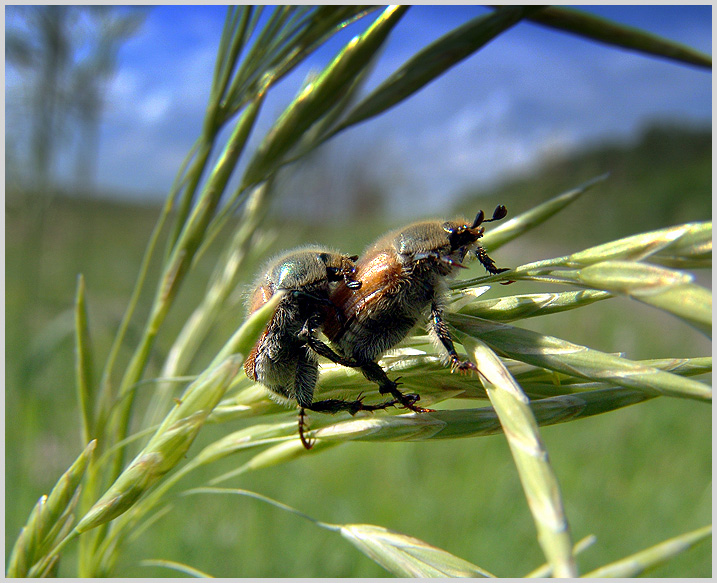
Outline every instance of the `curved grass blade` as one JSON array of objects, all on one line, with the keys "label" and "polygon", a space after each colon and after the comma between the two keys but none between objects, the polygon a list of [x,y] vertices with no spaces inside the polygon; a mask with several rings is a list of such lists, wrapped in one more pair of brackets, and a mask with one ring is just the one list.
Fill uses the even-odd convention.
[{"label": "curved grass blade", "polygon": [[200,578],[213,578],[213,576],[185,564],[169,560],[155,559],[149,559],[139,562],[140,566],[149,567],[162,567],[183,573],[191,577]]},{"label": "curved grass blade", "polygon": [[711,69],[711,57],[684,45],[671,41],[631,27],[617,24],[608,20],[569,8],[551,6],[526,18],[549,27],[568,32],[603,43],[654,56],[661,57],[680,62]]},{"label": "curved grass blade", "polygon": [[510,6],[501,8],[495,13],[476,18],[449,33],[419,52],[394,73],[350,112],[345,120],[332,133],[330,137],[353,125],[360,123],[389,109],[419,90],[434,79],[478,50],[494,38],[514,25],[527,15],[539,9],[539,7]]},{"label": "curved grass blade", "polygon": [[[493,228],[482,237],[481,243],[488,251],[492,251],[513,240],[541,224],[575,201],[589,189],[607,180],[610,174],[603,174],[592,179],[573,189],[554,197],[507,221],[501,223]],[[457,286],[451,286],[454,290]]]},{"label": "curved grass blade", "polygon": [[647,259],[655,255],[659,257],[670,256],[692,258],[696,252],[700,256],[704,255],[705,247],[704,239],[707,235],[711,236],[711,221],[700,223],[688,223],[635,235],[593,247],[568,256],[563,266],[570,267],[581,267],[608,260],[623,260],[638,261]]},{"label": "curved grass blade", "polygon": [[[565,256],[537,261],[522,265],[508,272],[513,279],[545,280],[565,282],[560,277],[560,269],[571,268],[583,268],[600,262],[617,260],[632,261],[650,260],[653,256],[661,260],[668,256],[672,261],[683,259],[687,261],[705,257],[705,239],[711,236],[711,223],[689,223],[627,237],[596,246]],[[483,284],[495,280],[496,276],[461,281],[453,288],[465,288]],[[711,266],[711,252],[709,263],[702,266]]]},{"label": "curved grass blade", "polygon": [[334,524],[323,522],[287,505],[257,493],[239,489],[230,489],[211,487],[202,487],[186,491],[184,495],[201,494],[230,494],[246,496],[259,500],[308,520],[318,526],[340,534],[364,554],[396,576],[401,577],[494,577],[490,573],[467,561],[415,538],[378,526],[366,524]]},{"label": "curved grass blade", "polygon": [[433,546],[419,539],[378,526],[367,524],[340,524],[340,534],[363,553],[397,577],[410,578],[463,577],[478,578],[495,576],[473,564],[442,549]]},{"label": "curved grass blade", "polygon": [[342,96],[352,80],[371,62],[373,57],[383,44],[389,33],[408,8],[393,6],[386,9],[372,24],[367,31],[352,40],[324,70],[315,81],[304,88],[279,118],[249,163],[244,175],[243,188],[256,184],[264,180],[272,168],[278,166],[289,151],[306,131]]},{"label": "curved grass blade", "polygon": [[87,309],[85,297],[85,283],[83,275],[78,275],[75,308],[75,362],[76,384],[82,423],[81,429],[83,442],[90,443],[92,435],[95,435],[95,421],[94,417],[95,397],[93,390],[94,385],[93,378],[93,356],[89,330]]},{"label": "curved grass blade", "polygon": [[713,527],[710,525],[670,539],[630,556],[592,571],[583,576],[587,578],[601,578],[610,577],[629,578],[641,576],[645,572],[662,564],[689,550],[697,544],[711,536]]},{"label": "curved grass blade", "polygon": [[608,382],[614,385],[635,388],[655,395],[660,394],[712,402],[712,389],[703,383],[620,357],[595,350],[560,339],[504,324],[458,314],[448,314],[447,319],[456,328],[469,336],[480,339],[498,353],[532,365],[600,382]]}]

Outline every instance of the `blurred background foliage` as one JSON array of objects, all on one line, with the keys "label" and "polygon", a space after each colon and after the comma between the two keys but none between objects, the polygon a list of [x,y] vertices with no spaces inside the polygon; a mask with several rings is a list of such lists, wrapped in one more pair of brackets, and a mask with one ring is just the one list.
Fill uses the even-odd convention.
[{"label": "blurred background foliage", "polygon": [[[106,354],[125,307],[159,207],[108,200],[91,191],[87,160],[79,165],[81,192],[64,192],[52,183],[51,158],[70,129],[95,132],[101,110],[102,78],[112,74],[112,51],[141,24],[141,14],[117,16],[112,10],[76,13],[68,7],[55,7],[54,21],[38,10],[41,23],[97,18],[112,30],[97,47],[97,59],[71,74],[50,95],[55,112],[65,109],[66,117],[37,110],[37,185],[6,184],[6,415],[5,538],[13,541],[38,497],[49,490],[81,448],[74,380],[73,307],[78,272],[85,276],[96,354]],[[488,438],[411,443],[352,443],[293,463],[243,476],[240,486],[280,500],[324,521],[379,524],[417,537],[502,575],[526,572],[544,561],[508,448],[501,435]],[[645,404],[571,424],[543,428],[541,432],[560,482],[575,540],[595,533],[598,543],[578,557],[582,572],[704,524],[711,512],[711,408],[680,400],[656,399]],[[612,176],[555,219],[500,251],[499,265],[513,265],[573,251],[625,235],[711,217],[711,127],[687,127],[674,120],[656,120],[633,144],[604,143],[551,161],[532,173],[488,191],[468,191],[444,213],[469,215],[504,203],[512,216],[606,171]],[[136,557],[168,557],[220,576],[267,577],[379,577],[387,572],[331,535],[295,517],[249,499],[204,496],[184,499],[154,527],[157,536],[140,535],[117,568],[126,576],[166,576],[166,570],[139,567]],[[268,216],[265,233],[248,265],[246,281],[267,254],[311,241],[355,253],[396,222],[384,213],[384,205],[393,185],[363,178],[360,162],[346,169],[351,187],[343,214],[328,210],[322,186],[322,158],[330,155],[328,148],[319,150],[304,165],[287,169],[283,180],[311,179],[317,196],[300,202],[312,209],[313,221],[288,219],[280,206],[294,204],[288,191]],[[677,358],[711,353],[710,343],[697,332],[668,317],[625,299],[528,323],[542,331],[608,352],[622,350],[630,358]],[[226,231],[188,279],[154,350],[163,355],[204,287]],[[711,550],[705,544],[652,573],[656,576],[711,576]],[[41,83],[43,70],[68,71],[61,65],[47,63],[48,50],[7,36],[7,59],[20,59]],[[225,307],[223,339],[245,318],[241,289]],[[58,57],[70,50],[71,28],[46,31],[47,44],[54,42]],[[96,100],[87,107],[60,87],[87,89],[89,78]],[[217,439],[227,428],[208,426],[193,448]],[[208,340],[200,350],[210,356],[222,343]],[[233,457],[215,469],[217,475],[238,465]],[[149,383],[140,395],[139,410],[153,388]],[[141,332],[130,328],[128,341]],[[46,115],[57,116],[48,126]]]}]

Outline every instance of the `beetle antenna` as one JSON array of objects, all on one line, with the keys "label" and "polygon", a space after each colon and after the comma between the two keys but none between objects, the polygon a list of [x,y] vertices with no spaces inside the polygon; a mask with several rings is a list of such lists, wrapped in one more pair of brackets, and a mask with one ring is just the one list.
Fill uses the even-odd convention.
[{"label": "beetle antenna", "polygon": [[491,219],[487,219],[481,222],[489,222],[501,220],[507,216],[507,208],[503,205],[498,205],[494,211],[493,215]]},{"label": "beetle antenna", "polygon": [[484,223],[484,214],[483,210],[480,210],[477,214],[473,223],[471,226],[471,230],[477,228],[483,221]]}]

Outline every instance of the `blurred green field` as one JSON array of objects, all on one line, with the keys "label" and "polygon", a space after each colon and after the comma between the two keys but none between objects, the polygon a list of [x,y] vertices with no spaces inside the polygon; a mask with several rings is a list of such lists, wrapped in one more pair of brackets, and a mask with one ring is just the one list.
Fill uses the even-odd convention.
[{"label": "blurred green field", "polygon": [[[6,208],[6,465],[5,534],[8,552],[38,497],[48,491],[82,448],[73,378],[73,300],[78,273],[86,278],[92,339],[101,365],[133,287],[142,253],[158,211],[152,208],[89,200],[57,199],[52,202],[41,224],[30,200],[13,198]],[[223,485],[244,488],[272,497],[328,523],[373,523],[425,540],[501,576],[520,576],[545,562],[506,441],[501,435],[478,439],[394,444],[358,443],[341,446],[303,460],[250,474]],[[592,569],[711,522],[711,408],[703,403],[661,398],[602,416],[541,430],[561,485],[574,541],[594,533],[598,542],[578,557],[581,571]],[[140,567],[138,562],[152,557],[179,561],[220,577],[382,577],[388,574],[339,537],[295,516],[249,498],[205,495],[177,499],[173,509],[127,547],[116,572],[127,577],[172,576],[166,569]],[[576,224],[607,209],[621,220],[609,221],[620,236],[691,220],[709,220],[711,171],[709,147],[686,161],[660,162],[653,173],[621,168],[614,180],[596,189],[554,221]],[[633,359],[711,355],[710,341],[676,320],[628,300],[615,299],[580,311],[527,322],[532,328],[608,352],[622,351]],[[389,223],[367,219],[323,228],[282,222],[280,234],[253,259],[252,267],[272,251],[311,241],[357,253]],[[530,236],[530,245],[509,245],[499,251],[499,264],[511,265],[573,251],[611,239],[611,227],[596,220],[595,228],[568,230],[561,236],[547,223]],[[164,351],[205,286],[212,264],[210,252],[185,286],[155,350]],[[662,577],[711,577],[711,545],[704,544],[649,575]],[[226,307],[225,328],[202,347],[202,355],[212,355],[244,315],[239,291]],[[512,187],[464,206],[489,208],[504,200],[516,215],[536,203],[510,193]],[[193,447],[198,448],[242,423],[207,427]],[[560,192],[554,184],[535,182],[534,195],[543,199]],[[215,476],[241,464],[246,458],[238,456],[211,467]],[[68,549],[59,575],[73,576],[75,548]],[[206,484],[206,476],[194,475],[183,486]],[[656,172],[666,196],[656,195]],[[597,163],[593,175],[609,170]],[[577,177],[562,173],[562,183]]]}]

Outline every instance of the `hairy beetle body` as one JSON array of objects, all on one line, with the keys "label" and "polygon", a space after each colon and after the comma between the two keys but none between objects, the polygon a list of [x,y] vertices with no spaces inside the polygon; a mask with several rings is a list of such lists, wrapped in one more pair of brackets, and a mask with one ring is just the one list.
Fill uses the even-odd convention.
[{"label": "hairy beetle body", "polygon": [[[481,223],[502,219],[507,213],[505,207],[499,205],[489,221],[484,220],[483,211],[479,212],[472,224],[462,221],[430,221],[415,223],[386,235],[370,246],[357,262],[355,276],[361,283],[361,287],[353,290],[339,283],[329,297],[336,310],[336,315],[327,314],[323,330],[332,344],[345,359],[353,361],[364,370],[367,377],[373,376],[379,383],[375,362],[388,350],[402,341],[417,324],[427,321],[429,332],[448,354],[452,368],[467,370],[476,367],[467,361],[463,361],[458,357],[443,317],[443,304],[447,289],[447,279],[464,267],[462,263],[469,251],[474,253],[489,273],[496,274],[506,270],[496,268],[495,264],[478,242],[484,231]],[[384,392],[397,393],[384,382]]]},{"label": "hairy beetle body", "polygon": [[371,406],[363,405],[360,399],[353,401],[330,399],[314,402],[313,395],[318,376],[317,354],[335,356],[333,352],[315,338],[314,332],[322,325],[325,315],[333,312],[329,296],[332,286],[339,282],[348,289],[357,289],[361,284],[353,277],[355,256],[351,257],[316,247],[305,247],[290,251],[270,261],[255,282],[248,303],[248,313],[252,313],[261,307],[281,289],[285,292],[265,330],[245,361],[244,368],[249,378],[265,386],[274,400],[286,404],[297,403],[300,409],[299,434],[306,449],[312,446],[304,437],[304,409],[332,413],[345,410],[353,414],[360,410],[375,410],[391,406],[394,402]]}]

